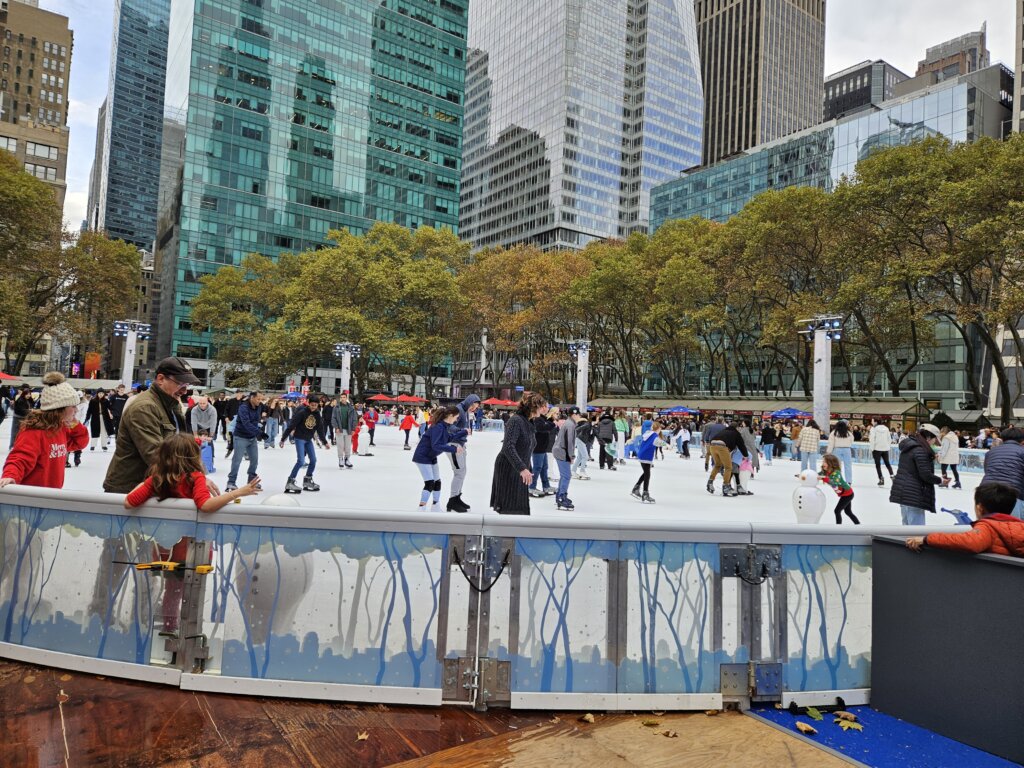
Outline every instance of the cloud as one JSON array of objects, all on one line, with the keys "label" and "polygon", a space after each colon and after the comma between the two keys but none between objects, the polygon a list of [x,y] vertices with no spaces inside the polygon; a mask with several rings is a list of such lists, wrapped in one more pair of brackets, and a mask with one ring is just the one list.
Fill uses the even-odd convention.
[{"label": "cloud", "polygon": [[88,196],[87,192],[70,191],[69,189],[65,197],[63,216],[66,227],[74,231],[78,230],[82,222],[86,217],[86,212],[88,204]]}]

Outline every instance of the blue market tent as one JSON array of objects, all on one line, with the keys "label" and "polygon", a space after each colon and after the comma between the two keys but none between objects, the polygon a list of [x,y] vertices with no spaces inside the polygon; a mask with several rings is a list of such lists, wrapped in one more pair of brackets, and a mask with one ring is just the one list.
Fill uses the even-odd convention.
[{"label": "blue market tent", "polygon": [[680,406],[675,406],[659,411],[659,415],[663,416],[667,415],[671,416],[688,415],[699,415],[700,411],[698,410],[679,405]]},{"label": "blue market tent", "polygon": [[294,391],[283,395],[283,399],[290,400],[297,400],[301,399],[305,397],[301,392]]},{"label": "blue market tent", "polygon": [[772,418],[781,419],[804,418],[812,418],[814,414],[794,408],[789,407],[773,412],[771,415]]}]

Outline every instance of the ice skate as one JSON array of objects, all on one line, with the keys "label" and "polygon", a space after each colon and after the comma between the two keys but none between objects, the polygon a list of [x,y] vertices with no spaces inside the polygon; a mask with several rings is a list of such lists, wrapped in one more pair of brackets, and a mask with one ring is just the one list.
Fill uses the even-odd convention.
[{"label": "ice skate", "polygon": [[734,497],[738,495],[736,491],[730,486],[725,486],[723,489],[723,496],[730,497]]},{"label": "ice skate", "polygon": [[556,490],[552,488],[545,488],[543,491],[543,496],[547,496],[556,495]]},{"label": "ice skate", "polygon": [[290,494],[299,494],[302,492],[302,488],[298,485],[294,479],[290,478],[287,482],[283,493]]},{"label": "ice skate", "polygon": [[226,485],[224,490],[227,492],[237,490],[237,486],[236,483],[232,482],[229,481]]},{"label": "ice skate", "polygon": [[405,451],[412,450],[412,449],[410,445],[407,444],[403,446],[403,450],[407,450]]},{"label": "ice skate", "polygon": [[566,496],[556,496],[556,510],[565,510],[570,511],[574,510],[574,503]]},{"label": "ice skate", "polygon": [[305,491],[316,492],[320,490],[320,486],[313,481],[312,477],[306,476],[303,481],[303,490]]},{"label": "ice skate", "polygon": [[536,489],[529,489],[528,493],[531,498],[543,498],[546,494],[542,490]]},{"label": "ice skate", "polygon": [[347,458],[344,463],[345,468],[349,469],[353,469],[353,465]]},{"label": "ice skate", "polygon": [[708,480],[706,485],[706,489],[710,494],[714,495],[715,491],[713,480]]},{"label": "ice skate", "polygon": [[651,503],[651,504],[655,503],[655,499],[648,494],[650,493],[644,492],[641,499],[643,503]]},{"label": "ice skate", "polygon": [[640,486],[634,486],[631,491],[631,495],[635,498],[642,500],[642,496],[640,492]]}]

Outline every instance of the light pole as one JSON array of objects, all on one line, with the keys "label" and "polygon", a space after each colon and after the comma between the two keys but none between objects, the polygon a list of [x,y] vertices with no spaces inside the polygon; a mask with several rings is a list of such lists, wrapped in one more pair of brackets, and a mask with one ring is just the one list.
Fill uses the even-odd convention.
[{"label": "light pole", "polygon": [[352,343],[336,343],[333,347],[333,352],[335,356],[341,360],[341,392],[350,391],[351,365],[352,359],[359,357],[361,350],[361,345]]},{"label": "light pole", "polygon": [[151,337],[151,325],[137,320],[114,321],[114,337],[123,337],[125,341],[122,359],[121,372],[121,382],[129,391],[133,382],[137,342]]},{"label": "light pole", "polygon": [[813,336],[814,344],[813,416],[824,436],[828,434],[831,412],[832,366],[832,341],[841,341],[843,332],[843,317],[834,315],[821,315],[798,322],[806,328],[799,333],[808,337]]},{"label": "light pole", "polygon": [[582,414],[587,414],[587,397],[588,389],[590,341],[585,338],[568,342],[568,349],[571,355],[576,359],[577,367],[576,404]]}]

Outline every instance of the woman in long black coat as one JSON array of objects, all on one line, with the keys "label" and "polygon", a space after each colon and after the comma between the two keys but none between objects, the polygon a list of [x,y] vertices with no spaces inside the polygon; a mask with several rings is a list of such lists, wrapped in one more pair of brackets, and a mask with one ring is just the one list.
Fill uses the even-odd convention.
[{"label": "woman in long black coat", "polygon": [[536,443],[535,428],[531,421],[534,417],[545,414],[548,406],[544,398],[538,393],[531,393],[523,396],[516,412],[507,421],[501,450],[495,460],[490,505],[499,514],[530,515],[528,488],[532,480],[531,466],[533,449]]},{"label": "woman in long black coat", "polygon": [[90,433],[92,440],[90,451],[94,451],[101,436],[101,425],[106,439],[102,447],[105,452],[109,447],[110,437],[114,434],[113,419],[113,414],[110,403],[104,390],[99,390],[89,403],[86,418],[90,428]]}]

